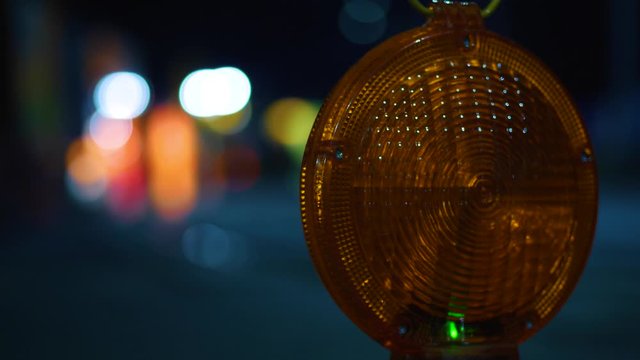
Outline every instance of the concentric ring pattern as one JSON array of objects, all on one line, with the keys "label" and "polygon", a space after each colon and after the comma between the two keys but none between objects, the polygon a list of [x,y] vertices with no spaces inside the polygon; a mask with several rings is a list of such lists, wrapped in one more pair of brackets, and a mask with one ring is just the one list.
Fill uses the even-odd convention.
[{"label": "concentric ring pattern", "polygon": [[597,200],[595,169],[587,136],[579,116],[561,85],[538,60],[519,48],[484,29],[476,5],[438,5],[435,18],[425,26],[394,37],[365,56],[338,84],[317,118],[305,152],[301,181],[301,202],[305,233],[317,270],[336,301],[357,325],[384,345],[397,350],[410,351],[451,343],[514,342],[524,340],[547,322],[568,297],[583,268],[593,239]]}]

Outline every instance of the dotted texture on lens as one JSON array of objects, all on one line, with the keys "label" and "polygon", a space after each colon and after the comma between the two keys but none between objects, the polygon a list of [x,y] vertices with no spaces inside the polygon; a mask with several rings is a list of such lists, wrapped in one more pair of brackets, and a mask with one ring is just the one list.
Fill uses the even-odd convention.
[{"label": "dotted texture on lens", "polygon": [[[593,238],[597,204],[597,184],[591,149],[582,121],[563,87],[537,59],[517,46],[485,30],[476,5],[435,5],[436,16],[423,27],[395,36],[370,52],[346,74],[326,101],[313,127],[303,161],[301,180],[301,203],[304,231],[315,264],[327,288],[345,313],[362,329],[385,346],[405,352],[455,342],[522,341],[543,326],[565,302],[582,272]],[[463,327],[455,339],[447,336],[446,327],[451,321]]]}]

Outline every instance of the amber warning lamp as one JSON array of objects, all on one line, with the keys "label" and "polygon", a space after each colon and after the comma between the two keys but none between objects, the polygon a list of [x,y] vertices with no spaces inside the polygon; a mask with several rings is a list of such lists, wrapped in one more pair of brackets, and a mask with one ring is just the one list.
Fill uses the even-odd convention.
[{"label": "amber warning lamp", "polygon": [[485,29],[482,17],[496,8],[497,0],[483,10],[473,3],[435,2],[428,8],[412,0],[429,18],[424,26],[399,34],[373,49],[345,74],[323,105],[308,140],[301,172],[301,207],[305,236],[318,273],[339,306],[363,331],[391,351],[393,359],[518,359],[517,344],[535,333],[551,319],[570,295],[585,265],[593,240],[597,203],[596,171],[591,147],[584,126],[573,103],[563,86],[537,58],[513,43]]}]

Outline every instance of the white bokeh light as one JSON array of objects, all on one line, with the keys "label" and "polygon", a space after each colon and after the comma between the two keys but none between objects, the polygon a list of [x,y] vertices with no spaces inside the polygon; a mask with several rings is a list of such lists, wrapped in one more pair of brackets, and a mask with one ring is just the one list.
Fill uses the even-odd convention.
[{"label": "white bokeh light", "polygon": [[104,150],[116,150],[124,146],[132,135],[133,127],[132,120],[128,120],[112,119],[104,117],[100,113],[96,113],[89,119],[88,126],[88,133],[93,142],[100,148]]},{"label": "white bokeh light", "polygon": [[94,103],[98,112],[105,117],[113,119],[132,119],[142,114],[148,106],[150,99],[150,89],[148,84],[144,78],[136,73],[128,72],[115,72],[107,75],[100,80],[96,86],[94,93]]},{"label": "white bokeh light", "polygon": [[184,110],[192,116],[205,118],[210,117],[227,115],[235,113],[243,109],[250,99],[251,93],[251,85],[249,80],[245,73],[238,69],[233,67],[223,67],[215,69],[205,69],[194,71],[185,78],[180,87],[179,94],[180,103]]}]

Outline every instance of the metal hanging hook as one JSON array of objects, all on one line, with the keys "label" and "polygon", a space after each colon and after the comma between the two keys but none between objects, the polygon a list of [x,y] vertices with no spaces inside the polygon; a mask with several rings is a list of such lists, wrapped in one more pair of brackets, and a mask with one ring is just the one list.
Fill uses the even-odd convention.
[{"label": "metal hanging hook", "polygon": [[[422,4],[420,0],[409,0],[409,3],[421,13],[429,17],[434,15],[433,9]],[[481,11],[481,15],[485,18],[493,14],[499,5],[502,0],[491,0],[491,2]]]}]

